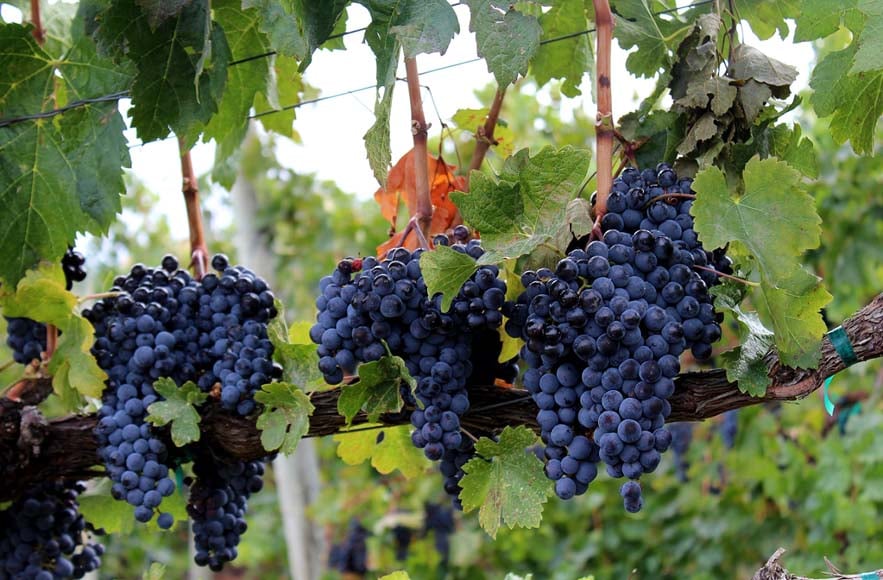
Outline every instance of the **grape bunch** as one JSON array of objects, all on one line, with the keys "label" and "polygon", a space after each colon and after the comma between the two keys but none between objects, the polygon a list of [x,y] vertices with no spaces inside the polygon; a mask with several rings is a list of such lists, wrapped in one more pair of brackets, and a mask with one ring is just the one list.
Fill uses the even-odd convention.
[{"label": "grape bunch", "polygon": [[197,565],[207,566],[214,571],[220,571],[224,563],[234,560],[238,554],[237,549],[241,536],[247,529],[245,518],[249,496],[260,491],[263,487],[264,464],[260,461],[238,461],[230,463],[220,462],[209,457],[199,456],[194,462],[195,483],[191,487],[187,510],[192,520],[195,549],[194,561]]},{"label": "grape bunch", "polygon": [[367,544],[366,542],[369,532],[358,519],[354,518],[350,522],[346,536],[343,542],[332,545],[329,554],[328,566],[341,572],[359,575],[367,574],[368,568]]},{"label": "grape bunch", "polygon": [[[111,495],[134,506],[136,520],[146,522],[153,518],[164,498],[175,492],[175,485],[168,473],[174,463],[167,448],[146,421],[148,407],[160,398],[152,385],[158,378],[169,378],[179,385],[192,380],[205,392],[219,392],[222,407],[244,416],[256,409],[252,394],[281,374],[281,367],[272,362],[273,346],[267,337],[266,325],[277,313],[273,295],[263,280],[244,267],[231,267],[225,255],[216,255],[211,262],[217,273],[208,273],[200,282],[193,279],[172,256],[166,256],[157,270],[136,264],[128,275],[117,278],[111,291],[121,295],[103,299],[83,314],[94,326],[96,339],[92,351],[101,367],[108,373],[107,387],[103,395],[96,432],[100,445],[99,453],[113,482]],[[174,521],[169,513],[160,513],[157,522],[162,529],[170,528]],[[227,544],[205,562],[225,562]]]},{"label": "grape bunch", "polygon": [[[713,308],[707,286],[718,282],[714,269],[701,269],[714,257],[696,239],[689,210],[693,196],[676,195],[689,188],[689,180],[679,180],[669,166],[661,163],[655,171],[626,170],[615,182],[607,204],[609,212],[602,220],[603,238],[571,252],[555,268],[523,272],[521,280],[525,290],[514,303],[506,303],[507,332],[526,341],[520,355],[529,367],[522,380],[538,407],[537,419],[545,445],[546,475],[555,482],[555,493],[564,500],[583,493],[598,474],[597,463],[604,461],[609,476],[633,480],[620,488],[626,510],[638,512],[643,502],[638,478],[655,470],[673,438],[664,427],[680,367],[679,356],[688,348],[699,361],[711,356],[711,344],[720,338],[719,318]],[[716,261],[725,266],[726,258],[719,256]]]},{"label": "grape bunch", "polygon": [[[339,383],[345,376],[354,374],[358,364],[378,360],[389,351],[404,359],[409,372],[417,381],[416,395],[423,406],[411,413],[412,441],[430,460],[442,460],[442,472],[446,477],[445,488],[452,496],[459,493],[458,483],[463,474],[460,468],[474,453],[471,442],[461,435],[460,418],[469,408],[467,381],[474,371],[471,359],[473,338],[477,333],[498,328],[502,323],[501,308],[505,300],[505,283],[499,279],[497,266],[481,266],[461,288],[448,312],[441,311],[441,295],[430,297],[418,263],[423,250],[410,251],[404,248],[394,248],[381,260],[373,258],[342,260],[332,274],[321,280],[317,322],[310,330],[311,339],[318,345],[319,367],[329,385]],[[454,243],[451,247],[476,259],[484,253],[477,239],[464,243]],[[437,244],[451,245],[448,237],[436,237]],[[403,390],[403,395],[410,404],[415,403],[410,392]]]},{"label": "grape bunch", "polygon": [[688,475],[689,463],[687,456],[692,439],[693,433],[693,424],[689,423],[674,423],[669,428],[672,438],[672,449],[674,453],[675,467],[676,473],[680,482],[685,483],[689,480]]},{"label": "grape bunch", "polygon": [[739,418],[738,408],[724,413],[723,420],[720,429],[721,437],[725,447],[728,449],[732,449],[734,447],[736,438],[738,434]]},{"label": "grape bunch", "polygon": [[49,580],[56,579],[81,578],[87,573],[97,569],[104,551],[103,545],[92,541],[87,532],[87,525],[79,511],[78,496],[85,488],[79,483],[71,484],[60,481],[47,481],[30,490],[0,513],[0,580],[17,579]]},{"label": "grape bunch", "polygon": [[409,527],[399,524],[392,528],[392,533],[394,541],[395,557],[397,561],[402,562],[407,560],[409,550],[413,535],[413,530]]},{"label": "grape bunch", "polygon": [[[20,364],[27,364],[36,359],[40,359],[47,346],[46,326],[39,322],[26,318],[14,317],[7,317],[7,346],[13,351],[13,359]],[[82,254],[70,247],[62,258],[62,266],[66,282],[66,290],[71,290],[74,282],[82,282],[86,276],[86,272],[84,268],[85,258]]]},{"label": "grape bunch", "polygon": [[454,513],[451,509],[439,504],[431,503],[424,504],[424,527],[423,532],[426,536],[429,532],[433,533],[434,546],[440,557],[443,566],[447,565],[450,555],[450,535],[454,533],[455,529]]}]

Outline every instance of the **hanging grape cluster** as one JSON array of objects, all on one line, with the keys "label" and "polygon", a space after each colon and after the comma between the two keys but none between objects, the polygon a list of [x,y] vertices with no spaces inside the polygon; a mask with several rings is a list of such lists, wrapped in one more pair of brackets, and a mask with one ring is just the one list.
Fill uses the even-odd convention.
[{"label": "hanging grape cluster", "polygon": [[[149,405],[161,399],[153,385],[159,378],[169,378],[179,385],[193,380],[203,392],[219,392],[222,407],[243,416],[255,411],[254,393],[281,374],[281,367],[272,361],[273,347],[267,336],[267,322],[277,315],[273,296],[265,281],[243,266],[230,267],[226,256],[216,255],[211,262],[216,272],[207,274],[201,281],[194,280],[170,255],[163,259],[161,269],[135,265],[128,275],[117,278],[111,291],[121,294],[103,299],[83,314],[94,325],[96,338],[92,352],[108,376],[96,433],[100,444],[99,453],[113,482],[111,494],[135,507],[135,519],[145,523],[158,514],[158,526],[167,529],[174,523],[171,514],[158,511],[164,497],[174,494],[176,486],[169,473],[177,461],[146,420]],[[235,547],[244,528],[245,499],[258,488],[263,466],[236,462],[227,464],[198,456],[193,469],[198,476],[190,502],[191,515],[202,524],[198,533],[196,563],[217,569],[236,555]]]},{"label": "hanging grape cluster", "polygon": [[679,356],[689,348],[697,360],[707,359],[721,334],[718,314],[714,311],[708,287],[718,283],[718,272],[730,269],[730,261],[721,251],[705,251],[693,229],[691,179],[679,179],[669,164],[661,164],[654,170],[627,169],[614,183],[601,224],[604,236],[561,260],[554,271],[546,268],[521,274],[525,291],[503,310],[510,318],[506,331],[526,342],[520,354],[530,368],[524,373],[524,383],[538,407],[537,418],[545,446],[546,474],[554,482],[557,495],[565,500],[585,492],[598,473],[597,464],[603,461],[610,476],[632,479],[620,488],[626,510],[639,511],[643,501],[638,478],[655,470],[673,438],[664,425],[671,410],[669,399],[675,391],[674,379],[680,371]]},{"label": "hanging grape cluster", "polygon": [[[336,384],[356,372],[358,364],[378,360],[389,351],[405,360],[408,371],[417,381],[416,395],[423,407],[415,406],[411,416],[413,442],[430,460],[440,460],[446,491],[453,496],[458,495],[463,466],[474,454],[473,442],[462,434],[460,419],[469,408],[467,382],[473,374],[472,347],[476,333],[500,328],[502,321],[501,308],[505,300],[505,283],[499,279],[497,266],[481,266],[461,288],[447,313],[442,311],[440,294],[429,298],[419,263],[422,250],[410,251],[404,248],[394,248],[381,261],[372,257],[342,260],[334,272],[321,280],[317,322],[310,330],[310,337],[318,346],[319,368],[329,384]],[[483,252],[478,240],[453,243],[445,236],[437,236],[435,242],[477,259]],[[416,403],[410,392],[403,391],[403,395],[410,404]],[[495,357],[490,368],[497,369]]]},{"label": "hanging grape cluster", "polygon": [[45,580],[79,578],[99,567],[104,550],[103,546],[92,539],[83,516],[79,512],[78,495],[86,489],[80,483],[68,483],[59,480],[42,483],[26,491],[24,495],[0,512],[0,579]]}]

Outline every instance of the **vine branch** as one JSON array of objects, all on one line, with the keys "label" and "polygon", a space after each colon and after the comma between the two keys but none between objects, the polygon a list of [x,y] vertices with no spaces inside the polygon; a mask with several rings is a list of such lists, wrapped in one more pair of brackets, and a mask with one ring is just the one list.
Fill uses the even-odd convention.
[{"label": "vine branch", "polygon": [[612,187],[612,165],[614,133],[612,110],[611,79],[611,57],[613,18],[608,0],[593,0],[596,25],[596,68],[597,98],[596,137],[597,195],[595,205],[596,222],[592,233],[597,237],[600,233],[600,221],[606,212],[607,198]]},{"label": "vine branch", "polygon": [[411,128],[414,146],[414,167],[416,195],[416,211],[415,216],[424,240],[430,237],[433,209],[429,186],[427,141],[428,133],[428,126],[425,120],[416,58],[405,58],[406,73],[410,104],[411,116]]},{"label": "vine branch", "polygon": [[[6,476],[4,486],[0,486],[0,502],[17,497],[34,482],[55,477],[84,478],[101,475],[96,442],[92,434],[98,420],[95,415],[68,417],[50,421],[38,436],[29,433],[21,416],[26,404],[0,398],[0,476]],[[821,387],[825,379],[844,369],[844,364],[826,336],[820,344],[821,358],[817,369],[803,370],[784,367],[773,349],[764,357],[771,383],[763,397],[754,397],[740,391],[737,384],[728,380],[724,369],[685,373],[676,378],[676,391],[670,400],[672,411],[667,421],[701,421],[738,408],[775,401],[795,401],[806,397]],[[524,390],[486,385],[470,385],[471,410],[461,420],[464,429],[477,436],[496,434],[506,425],[525,425],[538,431],[536,406]],[[266,456],[254,418],[232,416],[211,403],[203,413],[201,424],[203,440],[218,454],[241,459],[254,459]],[[883,357],[883,293],[842,324],[852,344],[859,362]],[[310,393],[315,410],[310,420],[308,437],[326,436],[341,432],[346,427],[344,418],[338,412],[337,406],[341,388]],[[386,413],[378,421],[389,426],[409,424],[409,408],[397,413]],[[353,424],[366,424],[367,416],[358,414]],[[19,442],[24,439],[39,442],[23,449]],[[51,381],[41,378],[44,388],[51,388]]]},{"label": "vine branch", "polygon": [[34,38],[39,45],[43,45],[45,38],[45,32],[42,26],[40,6],[40,0],[30,0],[31,18],[31,22],[34,27],[32,34]]},{"label": "vine branch", "polygon": [[203,222],[199,198],[198,183],[193,166],[190,152],[182,137],[178,138],[182,178],[182,192],[184,197],[187,214],[190,237],[191,261],[190,265],[193,269],[194,275],[197,280],[201,280],[208,269],[208,252],[204,236]]},{"label": "vine branch", "polygon": [[472,171],[480,169],[486,155],[491,145],[496,145],[494,134],[499,117],[506,91],[506,87],[499,87],[496,92],[484,124],[477,128],[475,136],[476,138],[476,145],[467,174],[467,181]]}]

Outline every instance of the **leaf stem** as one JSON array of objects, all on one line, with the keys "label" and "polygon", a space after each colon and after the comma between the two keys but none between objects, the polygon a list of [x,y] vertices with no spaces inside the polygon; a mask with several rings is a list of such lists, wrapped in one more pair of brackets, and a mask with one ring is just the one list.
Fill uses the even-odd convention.
[{"label": "leaf stem", "polygon": [[15,360],[11,359],[0,365],[0,372],[2,372],[6,370],[16,364]]},{"label": "leaf stem", "polygon": [[613,19],[609,0],[593,0],[595,16],[597,49],[596,50],[596,70],[598,103],[595,129],[596,133],[597,194],[595,206],[596,219],[593,235],[600,234],[600,221],[607,209],[607,198],[612,187],[612,165],[614,130],[612,111],[611,72],[611,54]]},{"label": "leaf stem", "polygon": [[425,120],[419,81],[419,73],[416,62],[416,58],[405,58],[405,63],[411,113],[411,129],[414,146],[414,165],[416,200],[416,211],[413,217],[417,219],[420,231],[424,239],[429,236],[433,213],[433,207],[429,187],[427,142],[428,126]]},{"label": "leaf stem", "polygon": [[77,299],[80,304],[93,300],[98,300],[106,298],[116,298],[127,293],[121,291],[117,292],[106,292],[87,295]]},{"label": "leaf stem", "polygon": [[190,237],[191,260],[190,265],[193,269],[195,278],[200,281],[208,270],[208,252],[205,244],[203,222],[200,205],[198,184],[192,162],[190,151],[185,145],[183,138],[178,138],[182,178],[182,191],[185,201]]},{"label": "leaf stem", "polygon": [[761,284],[751,281],[731,275],[721,272],[720,272],[713,268],[699,265],[692,266],[697,269],[706,271],[711,272],[721,277],[725,278],[753,287],[757,287]]},{"label": "leaf stem", "polygon": [[672,199],[685,199],[696,200],[696,194],[674,193],[667,193],[652,198],[645,203],[642,209],[646,209],[650,205],[656,201]]}]

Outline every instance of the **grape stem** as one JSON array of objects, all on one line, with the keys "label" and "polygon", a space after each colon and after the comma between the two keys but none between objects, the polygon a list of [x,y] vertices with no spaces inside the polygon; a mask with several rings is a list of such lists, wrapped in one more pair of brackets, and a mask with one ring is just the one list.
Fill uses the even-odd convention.
[{"label": "grape stem", "polygon": [[417,237],[418,243],[422,249],[427,250],[433,249],[424,235],[421,229],[418,225],[418,217],[415,215],[410,218],[402,234],[401,243],[403,246],[408,235],[413,231]]},{"label": "grape stem", "polygon": [[743,284],[749,286],[754,287],[758,287],[759,283],[751,281],[731,275],[720,272],[712,268],[706,266],[694,265],[693,267],[697,269],[706,271],[711,272],[721,277],[729,279]]},{"label": "grape stem", "polygon": [[416,209],[412,219],[416,218],[423,241],[431,235],[430,231],[433,213],[433,209],[429,186],[427,138],[428,134],[428,126],[425,120],[416,58],[405,58],[406,73],[411,113],[411,130],[413,138]]},{"label": "grape stem", "polygon": [[193,166],[190,152],[182,137],[178,138],[182,178],[182,191],[185,201],[190,237],[191,259],[190,265],[193,269],[195,279],[200,281],[208,270],[208,253],[204,236],[203,220],[200,207],[198,183]]},{"label": "grape stem", "polygon": [[99,293],[87,295],[79,298],[77,302],[81,304],[93,300],[98,300],[106,298],[115,298],[127,294],[124,292],[102,292],[104,293]]},{"label": "grape stem", "polygon": [[667,193],[652,198],[645,203],[642,209],[645,209],[654,202],[659,201],[663,201],[671,199],[683,199],[696,200],[696,194],[680,193]]},{"label": "grape stem", "polygon": [[612,187],[613,175],[612,161],[613,153],[614,129],[612,110],[611,75],[611,54],[613,19],[609,0],[593,0],[596,29],[596,77],[598,101],[595,129],[596,137],[597,194],[595,206],[596,221],[593,230],[593,237],[599,238],[601,234],[600,222],[607,210],[607,198]]}]

